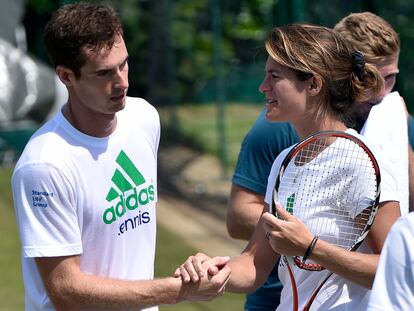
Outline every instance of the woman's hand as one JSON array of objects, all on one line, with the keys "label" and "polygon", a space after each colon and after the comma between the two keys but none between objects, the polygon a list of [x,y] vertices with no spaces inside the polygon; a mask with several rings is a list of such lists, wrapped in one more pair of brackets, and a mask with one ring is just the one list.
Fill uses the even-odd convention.
[{"label": "woman's hand", "polygon": [[194,282],[198,282],[202,278],[209,275],[212,276],[216,275],[227,263],[231,258],[227,256],[224,257],[220,256],[212,258],[202,253],[197,253],[196,255],[188,257],[188,259],[179,267],[178,267],[174,273],[174,277],[181,277],[184,283]]},{"label": "woman's hand", "polygon": [[278,203],[276,203],[276,209],[277,213],[282,220],[267,212],[262,215],[263,223],[263,227],[270,245],[274,251],[280,254],[288,256],[303,256],[312,240],[313,236],[302,222],[288,212]]}]

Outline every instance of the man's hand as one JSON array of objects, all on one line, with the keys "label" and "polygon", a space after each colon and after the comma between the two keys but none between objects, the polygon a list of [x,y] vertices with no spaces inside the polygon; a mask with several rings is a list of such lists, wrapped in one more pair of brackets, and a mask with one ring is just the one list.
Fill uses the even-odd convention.
[{"label": "man's hand", "polygon": [[202,253],[197,253],[197,254],[188,258],[181,266],[177,268],[174,274],[175,278],[181,276],[184,283],[194,282],[198,282],[200,278],[209,275],[213,276],[217,274],[222,267],[225,266],[230,259],[228,256],[222,257],[221,256],[212,258]]},{"label": "man's hand", "polygon": [[227,283],[230,277],[231,269],[226,265],[230,258],[228,257],[217,257],[211,258],[202,253],[199,253],[194,256],[190,256],[174,273],[174,277],[181,277],[183,283],[181,295],[187,300],[210,300],[224,293],[226,283]]}]

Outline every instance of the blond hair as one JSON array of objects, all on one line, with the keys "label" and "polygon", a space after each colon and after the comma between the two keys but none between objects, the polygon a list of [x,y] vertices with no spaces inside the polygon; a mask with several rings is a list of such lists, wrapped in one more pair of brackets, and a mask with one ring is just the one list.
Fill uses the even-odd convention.
[{"label": "blond hair", "polygon": [[345,17],[335,25],[334,30],[344,37],[351,45],[353,49],[361,51],[364,55],[367,62],[379,66],[390,63],[400,53],[400,39],[397,33],[390,24],[380,17],[370,12],[364,12],[362,13],[353,13]]},{"label": "blond hair", "polygon": [[322,118],[327,114],[336,114],[344,121],[349,121],[351,108],[354,102],[367,100],[367,90],[376,95],[383,88],[383,80],[377,69],[372,64],[362,64],[363,72],[363,77],[354,72],[353,67],[352,55],[353,49],[349,46],[348,42],[331,29],[317,25],[303,24],[293,24],[275,28],[269,32],[265,45],[268,54],[278,63],[295,71],[298,80],[305,80],[316,75],[322,79],[321,99],[318,105],[313,107],[316,118]]}]

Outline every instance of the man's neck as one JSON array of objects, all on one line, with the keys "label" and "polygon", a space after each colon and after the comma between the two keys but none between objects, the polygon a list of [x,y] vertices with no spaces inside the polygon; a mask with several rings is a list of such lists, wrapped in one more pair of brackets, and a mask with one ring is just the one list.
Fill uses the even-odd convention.
[{"label": "man's neck", "polygon": [[87,135],[94,137],[106,137],[110,135],[115,131],[117,123],[117,119],[116,114],[110,115],[106,115],[100,114],[98,118],[94,115],[85,113],[81,115],[81,113],[74,110],[70,102],[67,102],[63,108],[63,114],[70,124],[79,131]]}]

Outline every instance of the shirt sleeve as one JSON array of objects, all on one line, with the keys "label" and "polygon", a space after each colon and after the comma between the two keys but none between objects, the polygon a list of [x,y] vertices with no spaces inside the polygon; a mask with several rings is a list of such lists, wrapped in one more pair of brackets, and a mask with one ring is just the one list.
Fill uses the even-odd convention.
[{"label": "shirt sleeve", "polygon": [[237,163],[233,177],[232,182],[237,185],[265,196],[267,180],[272,164],[281,151],[295,144],[299,139],[293,127],[288,123],[270,122],[265,119],[265,110],[263,110],[254,124],[243,140]]},{"label": "shirt sleeve", "polygon": [[412,149],[414,149],[414,119],[412,115],[410,114],[409,113],[408,120],[408,132],[409,142]]},{"label": "shirt sleeve", "polygon": [[74,192],[69,182],[62,174],[59,170],[50,165],[44,164],[27,164],[15,170],[12,179],[12,186],[13,196],[20,237],[22,244],[24,257],[40,257],[63,256],[78,254],[82,253],[82,248],[80,226],[77,214]]},{"label": "shirt sleeve", "polygon": [[414,237],[414,214],[407,217],[402,217],[394,224],[389,234],[383,247],[370,298],[368,310],[372,311],[377,310],[397,310],[395,311],[411,310],[414,304],[414,252],[411,244]]},{"label": "shirt sleeve", "polygon": [[392,168],[392,164],[387,157],[381,155],[377,152],[376,157],[380,167],[381,180],[380,189],[380,202],[392,201],[396,201],[400,202],[400,196],[398,190],[398,183],[393,172]]},{"label": "shirt sleeve", "polygon": [[270,175],[269,173],[267,184],[266,192],[264,201],[270,206],[273,202],[275,185],[276,185],[276,180],[280,170],[283,161],[289,152],[293,147],[293,146],[284,150],[283,150],[275,160],[271,168]]}]

